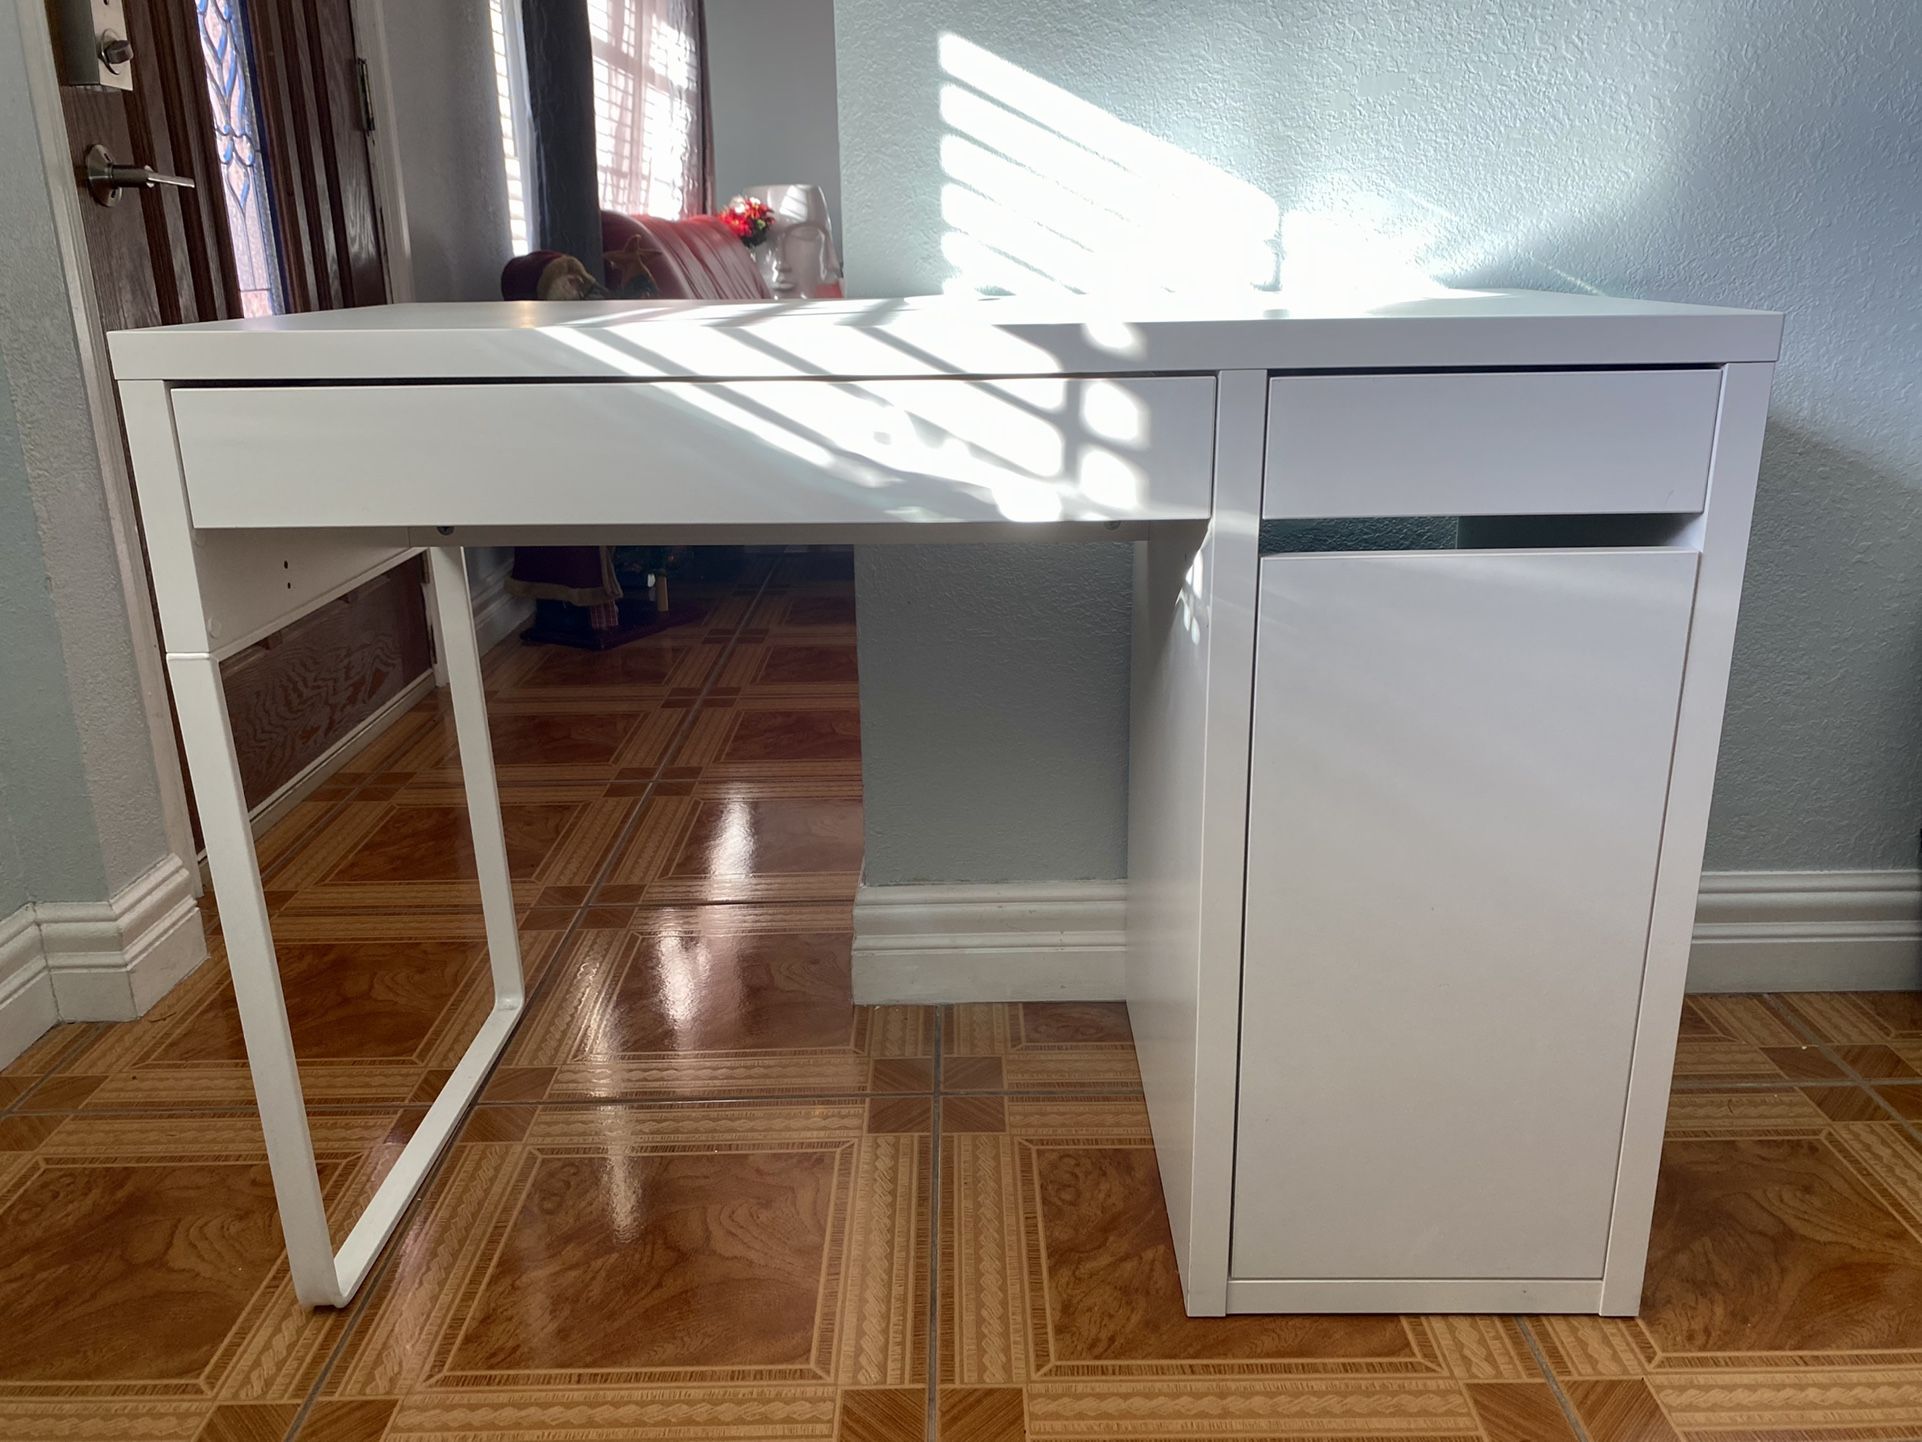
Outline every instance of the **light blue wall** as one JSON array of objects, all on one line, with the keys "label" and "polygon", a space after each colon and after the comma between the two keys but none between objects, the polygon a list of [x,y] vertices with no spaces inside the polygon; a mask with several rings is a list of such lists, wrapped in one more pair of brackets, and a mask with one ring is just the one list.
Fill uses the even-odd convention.
[{"label": "light blue wall", "polygon": [[7,879],[9,854],[20,895],[10,907],[0,894],[0,920],[26,900],[99,900],[109,895],[80,750],[80,739],[66,683],[66,666],[48,588],[48,582],[8,377],[0,365],[0,678],[0,807],[6,808],[0,823],[0,883]]},{"label": "light blue wall", "polygon": [[7,802],[4,790],[0,790],[0,920],[13,915],[30,900],[19,850],[8,819]]},{"label": "light blue wall", "polygon": [[[1922,5],[1904,0],[1524,0],[1502,5],[1375,0],[836,0],[845,247],[852,294],[885,295],[1109,278],[1144,287],[1265,273],[1334,297],[1389,293],[1425,275],[1456,286],[1524,286],[1775,308],[1790,313],[1767,446],[1708,855],[1718,869],[1913,866],[1922,787],[1922,221]],[[971,585],[960,552],[866,552],[857,566],[870,821],[868,880],[890,882],[1083,877],[1120,871],[1127,653],[1088,619],[1125,630],[1126,568],[1058,548],[997,556]],[[994,847],[983,839],[983,796],[992,798]]]},{"label": "light blue wall", "polygon": [[0,336],[0,792],[25,892],[36,902],[101,902],[141,875],[168,853],[153,743],[135,662],[131,625],[82,367],[47,173],[31,105],[20,11],[0,6]]}]

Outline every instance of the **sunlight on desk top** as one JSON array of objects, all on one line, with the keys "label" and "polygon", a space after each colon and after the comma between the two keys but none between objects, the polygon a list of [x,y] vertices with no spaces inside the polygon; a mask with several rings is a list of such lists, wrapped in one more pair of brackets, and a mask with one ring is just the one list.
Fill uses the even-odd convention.
[{"label": "sunlight on desk top", "polygon": [[1149,296],[1120,307],[1110,298],[1015,297],[753,302],[491,302],[386,306],[118,332],[109,338],[116,378],[182,381],[659,378],[747,379],[1098,374],[1274,369],[1711,364],[1776,359],[1782,322],[1777,313],[1541,292],[1461,291],[1341,314],[1291,312],[1276,295],[1199,301]]}]

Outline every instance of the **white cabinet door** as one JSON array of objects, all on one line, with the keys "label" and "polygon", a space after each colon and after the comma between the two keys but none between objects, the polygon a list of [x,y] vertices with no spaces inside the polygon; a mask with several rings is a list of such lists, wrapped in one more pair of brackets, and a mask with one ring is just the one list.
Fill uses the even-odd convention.
[{"label": "white cabinet door", "polygon": [[1603,1265],[1697,560],[1694,551],[1650,549],[1282,555],[1262,561],[1251,787],[1232,1277],[1316,1279],[1599,1278]]}]

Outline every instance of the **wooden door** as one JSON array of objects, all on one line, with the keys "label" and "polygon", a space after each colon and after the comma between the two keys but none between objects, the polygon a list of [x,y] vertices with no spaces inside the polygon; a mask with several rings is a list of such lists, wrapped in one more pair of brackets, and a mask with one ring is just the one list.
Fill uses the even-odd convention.
[{"label": "wooden door", "polygon": [[[124,0],[133,80],[132,91],[62,83],[62,102],[102,322],[108,330],[384,302],[386,286],[348,0]],[[414,565],[363,586],[223,663],[248,803],[257,809],[298,778],[431,665],[430,644]],[[119,161],[192,178],[195,189],[129,189],[111,206],[84,193],[84,156],[97,143]]]}]

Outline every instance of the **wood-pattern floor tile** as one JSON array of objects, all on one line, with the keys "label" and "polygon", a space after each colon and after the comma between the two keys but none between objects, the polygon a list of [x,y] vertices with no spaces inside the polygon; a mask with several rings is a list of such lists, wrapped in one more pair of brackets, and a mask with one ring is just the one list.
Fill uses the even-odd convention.
[{"label": "wood-pattern floor tile", "polygon": [[395,1399],[369,1399],[350,1401],[321,1401],[314,1404],[296,1435],[296,1442],[382,1442],[397,1404]]},{"label": "wood-pattern floor tile", "polygon": [[[1538,1398],[1501,1390],[1531,1385],[1553,1400],[1518,1325],[1510,1318],[1251,1316],[1191,1319],[1185,1312],[1143,1104],[1134,1096],[973,1096],[943,1099],[938,1360],[943,1425],[963,1399],[980,1399],[984,1427],[1025,1426],[1016,1437],[1238,1438],[1485,1437],[1490,1419],[1511,1424],[1536,1415]],[[949,1130],[947,1118],[957,1107],[977,1111],[985,1101],[1001,1109],[1004,1126],[990,1131],[990,1116],[971,1116],[972,1131]],[[1471,1400],[1468,1383],[1494,1386],[1479,1409]]]},{"label": "wood-pattern floor tile", "polygon": [[1645,1382],[1637,1379],[1591,1379],[1567,1381],[1564,1388],[1592,1442],[1681,1442]]},{"label": "wood-pattern floor tile", "polygon": [[[238,1114],[201,1116],[41,1116],[41,1136],[32,1150],[0,1158],[0,1370],[0,1438],[196,1437],[231,1438],[281,1434],[347,1328],[346,1313],[304,1310],[293,1299],[257,1117]],[[403,1113],[390,1108],[316,1117],[312,1127],[329,1213],[336,1223],[357,1213],[399,1151]]]},{"label": "wood-pattern floor tile", "polygon": [[1055,1003],[963,1003],[944,1008],[943,1087],[948,1090],[1065,1091],[1134,1091],[1141,1083],[1124,1004],[1113,1002]]},{"label": "wood-pattern floor tile", "polygon": [[579,932],[564,972],[536,1003],[506,1052],[506,1066],[547,1069],[546,1098],[560,1100],[932,1092],[935,1012],[927,1007],[855,1007],[852,1001],[847,912],[830,908],[716,906],[652,913],[634,927]]},{"label": "wood-pattern floor tile", "polygon": [[849,1388],[841,1392],[836,1442],[913,1442],[926,1436],[928,1403],[926,1388]]},{"label": "wood-pattern floor tile", "polygon": [[529,1107],[530,1127],[514,1142],[459,1138],[325,1387],[328,1398],[398,1397],[387,1436],[542,1437],[833,1438],[843,1389],[925,1393],[931,1159],[927,1134],[868,1132],[862,1104]]},{"label": "wood-pattern floor tile", "polygon": [[[491,979],[478,917],[365,916],[318,925],[283,924],[276,949],[305,1096],[311,1105],[356,1105],[430,1100],[491,1007]],[[139,1021],[101,1026],[71,1055],[62,1070],[22,1101],[21,1110],[129,1111],[252,1106],[252,1084],[224,954],[217,954],[167,998],[167,1005]],[[531,983],[538,983],[555,952],[556,933],[522,933],[523,964]],[[354,933],[354,938],[307,942],[303,935]]]},{"label": "wood-pattern floor tile", "polygon": [[1922,1121],[1922,1086],[1885,1085],[1875,1088],[1876,1095],[1901,1117],[1912,1122]]},{"label": "wood-pattern floor tile", "polygon": [[195,1442],[281,1442],[299,1412],[298,1403],[239,1403],[217,1405],[196,1434]]},{"label": "wood-pattern floor tile", "polygon": [[1759,996],[1700,995],[1686,998],[1681,1016],[1674,1073],[1677,1086],[1721,1086],[1735,1083],[1841,1079],[1844,1073]]},{"label": "wood-pattern floor tile", "polygon": [[943,1442],[1026,1442],[1025,1394],[1021,1388],[971,1388],[954,1387],[940,1389],[938,1402],[939,1436]]},{"label": "wood-pattern floor tile", "polygon": [[1835,1045],[1889,1043],[1922,1044],[1922,992],[1859,992],[1855,993],[1790,993],[1780,995],[1774,1000],[1819,1039]]},{"label": "wood-pattern floor tile", "polygon": [[1481,1425],[1487,1442],[1580,1442],[1552,1389],[1544,1382],[1470,1383],[1466,1388],[1474,1412]]},{"label": "wood-pattern floor tile", "polygon": [[1641,1313],[1637,1318],[1541,1317],[1529,1323],[1595,1442],[1628,1437],[1699,1442],[1776,1442],[1785,1437],[1876,1439],[1922,1435],[1922,1145],[1911,1130],[1852,1087],[1678,1093],[1671,1109]]}]

